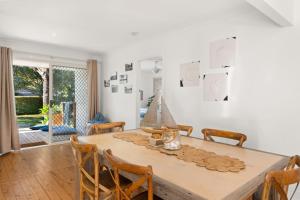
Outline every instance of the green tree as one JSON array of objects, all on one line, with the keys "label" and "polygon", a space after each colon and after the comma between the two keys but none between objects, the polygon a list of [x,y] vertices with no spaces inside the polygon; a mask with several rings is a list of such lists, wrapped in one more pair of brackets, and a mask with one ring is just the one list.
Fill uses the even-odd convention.
[{"label": "green tree", "polygon": [[[25,90],[29,91],[33,94],[39,96],[43,96],[43,105],[49,105],[49,69],[47,68],[32,67],[20,66],[13,66],[15,91],[21,90]],[[75,97],[75,72],[70,70],[58,69],[53,68],[53,98],[55,102],[59,103],[65,101],[74,101]]]},{"label": "green tree", "polygon": [[70,101],[74,101],[75,97],[75,75],[74,71],[58,69],[54,69],[53,72],[53,98],[54,100],[59,102]]},{"label": "green tree", "polygon": [[21,90],[25,90],[29,91],[35,95],[40,96],[42,95],[43,91],[43,79],[37,68],[34,68],[22,66],[13,66],[14,83],[15,91]]},{"label": "green tree", "polygon": [[39,96],[43,96],[43,105],[45,105],[49,103],[49,69],[47,68],[32,67],[22,66],[13,66],[14,78],[14,83],[15,91],[22,90],[27,90],[34,94],[35,95]]}]

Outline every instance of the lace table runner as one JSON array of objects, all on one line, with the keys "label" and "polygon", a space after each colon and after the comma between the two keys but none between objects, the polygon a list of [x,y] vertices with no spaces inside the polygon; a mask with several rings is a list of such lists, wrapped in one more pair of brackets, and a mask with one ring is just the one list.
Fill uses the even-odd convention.
[{"label": "lace table runner", "polygon": [[200,167],[204,167],[209,170],[223,172],[238,172],[245,169],[245,163],[237,158],[233,158],[228,156],[217,155],[217,154],[213,152],[209,152],[189,145],[181,145],[181,149],[177,150],[167,150],[162,147],[154,147],[149,144],[149,137],[145,135],[137,133],[131,133],[127,132],[125,133],[118,133],[113,135],[114,138],[120,139],[125,141],[135,143],[133,144],[144,146],[149,149],[155,150],[160,152],[171,156],[175,156],[179,159],[188,162],[192,162],[196,163],[196,165]]}]

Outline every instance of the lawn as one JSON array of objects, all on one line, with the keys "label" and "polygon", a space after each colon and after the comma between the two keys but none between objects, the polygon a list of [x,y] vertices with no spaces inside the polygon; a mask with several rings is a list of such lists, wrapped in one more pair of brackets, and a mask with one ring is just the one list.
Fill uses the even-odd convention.
[{"label": "lawn", "polygon": [[32,115],[18,115],[17,118],[17,124],[18,124],[20,128],[25,128],[33,126],[39,124],[41,124],[41,122],[43,119],[43,115],[39,114],[36,114]]}]

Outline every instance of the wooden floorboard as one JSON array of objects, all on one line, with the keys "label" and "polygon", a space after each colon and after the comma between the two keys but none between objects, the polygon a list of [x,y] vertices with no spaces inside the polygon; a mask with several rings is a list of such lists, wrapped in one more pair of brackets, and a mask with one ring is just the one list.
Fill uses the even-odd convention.
[{"label": "wooden floorboard", "polygon": [[70,200],[75,199],[76,189],[76,168],[70,144],[63,144],[59,145],[54,145],[22,150],[21,151],[7,154],[0,157],[0,200]]}]

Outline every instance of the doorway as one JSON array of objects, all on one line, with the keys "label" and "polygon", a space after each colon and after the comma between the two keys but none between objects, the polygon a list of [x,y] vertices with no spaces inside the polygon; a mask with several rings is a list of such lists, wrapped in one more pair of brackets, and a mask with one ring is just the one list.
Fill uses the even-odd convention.
[{"label": "doorway", "polygon": [[158,57],[157,58],[153,58],[141,60],[139,63],[138,78],[137,83],[138,81],[138,88],[139,94],[138,92],[137,109],[138,109],[137,113],[137,128],[139,128],[140,127],[140,123],[143,119],[149,108],[149,107],[153,100],[156,95],[162,95],[163,87],[163,75],[162,77],[163,71],[162,58]]},{"label": "doorway", "polygon": [[88,88],[87,78],[88,80],[87,70],[85,65],[56,65],[48,63],[44,63],[25,61],[14,63],[13,69],[17,121],[19,128],[20,143],[22,148],[49,144],[57,142],[63,142],[69,140],[71,135],[83,135],[88,118],[87,108],[88,96],[87,94]]},{"label": "doorway", "polygon": [[49,128],[50,138],[49,136],[50,143],[57,142],[65,141],[69,140],[71,135],[82,135],[84,134],[88,118],[88,81],[87,83],[88,78],[87,69],[82,67],[77,67],[57,65],[52,65],[50,68],[50,91]]},{"label": "doorway", "polygon": [[41,129],[45,127],[47,122],[48,116],[45,115],[44,111],[49,99],[49,64],[24,62],[22,63],[18,63],[13,65],[13,77],[15,93],[15,103],[17,119],[17,123],[19,128],[19,133],[20,143],[22,148],[42,145],[46,145],[48,142],[48,130],[38,130],[37,128]]}]

